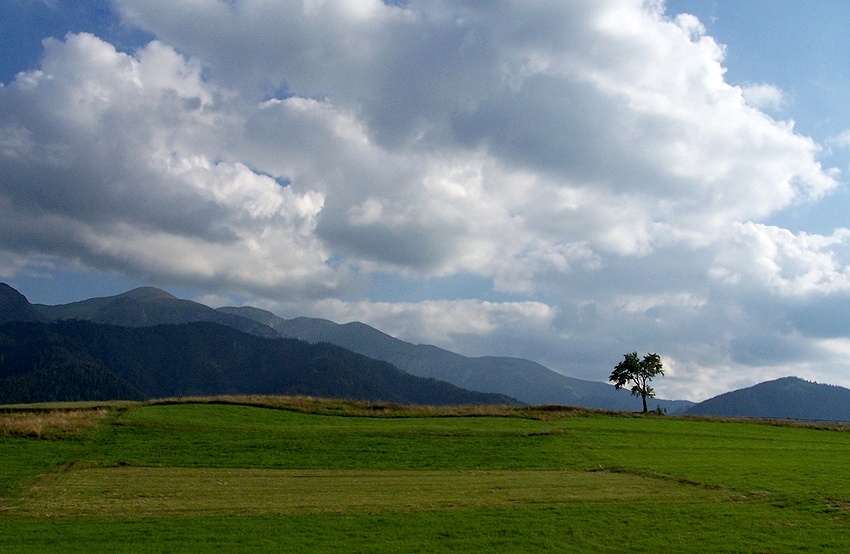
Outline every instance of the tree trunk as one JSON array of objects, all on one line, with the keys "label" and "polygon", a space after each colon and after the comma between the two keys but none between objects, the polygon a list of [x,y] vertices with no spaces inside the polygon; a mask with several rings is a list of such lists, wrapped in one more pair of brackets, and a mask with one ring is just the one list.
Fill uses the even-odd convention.
[{"label": "tree trunk", "polygon": [[644,414],[647,413],[647,408],[646,395],[644,394],[640,396],[642,396],[643,408],[643,412]]}]

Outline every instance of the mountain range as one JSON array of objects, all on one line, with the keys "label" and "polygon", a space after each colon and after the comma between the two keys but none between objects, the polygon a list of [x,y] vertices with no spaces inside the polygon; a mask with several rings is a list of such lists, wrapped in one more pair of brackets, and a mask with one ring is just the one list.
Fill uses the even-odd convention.
[{"label": "mountain range", "polygon": [[[505,395],[527,404],[559,404],[620,411],[640,410],[640,401],[623,390],[617,391],[608,383],[571,378],[529,360],[507,357],[467,357],[430,345],[417,345],[402,341],[360,322],[341,324],[322,319],[300,317],[292,319],[283,319],[270,312],[251,307],[230,307],[215,309],[197,302],[179,299],[167,292],[153,287],[141,287],[115,296],[94,298],[62,305],[29,304],[24,297],[8,285],[0,298],[10,295],[17,296],[18,312],[28,314],[29,320],[54,321],[74,319],[119,326],[134,327],[202,321],[222,324],[256,336],[294,338],[314,343],[327,342],[380,361],[386,362],[412,375],[443,381],[468,390]],[[681,412],[691,406],[692,402],[655,399],[650,404],[651,409],[658,407],[672,414]]]},{"label": "mountain range", "polygon": [[[338,324],[328,320],[302,317],[286,320],[270,312],[250,307],[225,307],[218,310],[252,319],[273,328],[282,336],[287,336],[314,342],[329,342],[370,357],[388,362],[410,374],[443,380],[467,389],[505,394],[528,404],[558,404],[619,411],[637,410],[641,408],[640,400],[603,382],[588,381],[565,376],[530,360],[508,357],[468,357],[430,345],[417,345],[402,341],[361,322]],[[657,405],[669,413],[678,413],[691,406],[691,402],[654,399],[649,403],[654,410]]]},{"label": "mountain range", "polygon": [[[9,326],[0,326],[0,403],[8,384],[30,382],[49,373],[44,367],[75,367],[80,388],[99,388],[121,398],[263,391],[378,399],[401,402],[433,403],[484,402],[570,405],[621,411],[639,410],[639,400],[602,382],[577,379],[557,373],[533,361],[508,357],[468,357],[433,346],[407,343],[360,322],[340,324],[328,320],[303,317],[287,319],[254,307],[212,308],[200,303],[181,299],[154,287],[142,287],[121,294],[59,305],[32,304],[14,288],[0,282],[0,323],[25,322],[45,328],[34,335],[61,337],[62,349],[42,348],[39,373],[5,382],[2,367],[9,359]],[[649,406],[675,414],[837,421],[850,421],[850,389],[788,377],[723,394],[697,404],[687,401],[653,400]],[[141,368],[127,369],[127,360],[149,358],[156,352],[158,377],[144,380]],[[291,345],[265,361],[245,356],[246,352],[280,350],[283,338]],[[94,334],[113,349],[80,348]],[[297,370],[283,369],[281,359],[294,356],[304,362]],[[237,345],[243,356],[234,358],[231,351],[219,349],[221,344]],[[291,370],[302,377],[281,376]],[[419,392],[412,395],[404,392],[405,386]],[[436,385],[440,392],[421,392]],[[71,380],[67,374],[58,381],[68,384]],[[125,342],[137,345],[136,350],[121,345]],[[300,344],[297,356],[291,344]],[[402,388],[386,387],[388,381]],[[94,327],[75,328],[86,323]],[[210,386],[199,386],[198,379]]]},{"label": "mountain range", "polygon": [[231,394],[273,394],[302,395],[428,405],[489,404],[517,403],[502,395],[468,391],[444,382],[412,376],[390,365],[326,343],[314,344],[295,339],[259,337],[215,322],[198,322],[137,327],[125,327],[71,319],[53,322],[17,321],[0,324],[0,404],[57,401],[158,398]]},{"label": "mountain range", "polygon": [[269,338],[279,338],[279,334],[267,326],[250,319],[232,315],[193,301],[179,299],[167,292],[153,287],[140,287],[116,296],[95,298],[67,304],[50,306],[40,304],[32,305],[33,309],[50,321],[74,319],[127,327],[142,327],[160,324],[174,324],[196,322],[200,321],[218,323],[254,335]]}]

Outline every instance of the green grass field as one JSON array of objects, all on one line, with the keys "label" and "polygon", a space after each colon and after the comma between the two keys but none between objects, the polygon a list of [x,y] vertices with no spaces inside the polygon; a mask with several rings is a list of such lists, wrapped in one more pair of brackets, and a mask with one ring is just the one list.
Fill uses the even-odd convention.
[{"label": "green grass field", "polygon": [[252,401],[277,408],[223,403],[114,404],[104,409],[22,412],[0,415],[0,538],[3,552],[250,552],[817,552],[850,550],[850,433],[842,429],[564,411],[511,409],[458,412],[313,401],[305,404],[274,399]]}]

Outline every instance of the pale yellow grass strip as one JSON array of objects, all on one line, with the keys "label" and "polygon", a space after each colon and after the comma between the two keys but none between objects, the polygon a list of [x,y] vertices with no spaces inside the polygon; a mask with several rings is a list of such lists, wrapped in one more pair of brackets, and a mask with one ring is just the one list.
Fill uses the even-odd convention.
[{"label": "pale yellow grass strip", "polygon": [[325,513],[438,510],[462,507],[495,507],[535,503],[596,502],[631,500],[675,501],[718,500],[721,493],[668,481],[615,473],[554,470],[474,471],[368,471],[208,469],[116,467],[73,470],[42,482],[16,510],[19,514],[40,517],[127,517]]},{"label": "pale yellow grass strip", "polygon": [[108,411],[102,408],[83,410],[58,410],[43,412],[39,411],[29,412],[13,412],[0,415],[0,437],[11,437],[11,436],[40,438],[55,435],[81,435],[87,430],[95,426],[98,420],[104,416]]}]

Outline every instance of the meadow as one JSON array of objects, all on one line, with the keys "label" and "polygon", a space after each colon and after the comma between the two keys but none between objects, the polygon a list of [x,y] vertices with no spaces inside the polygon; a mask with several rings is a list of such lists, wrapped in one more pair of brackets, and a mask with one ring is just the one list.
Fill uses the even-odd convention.
[{"label": "meadow", "polygon": [[244,397],[141,403],[10,407],[0,414],[0,536],[4,552],[194,552],[203,551],[250,552],[798,552],[847,551],[850,546],[850,433],[843,427],[616,414],[551,407],[424,408],[309,399]]}]

